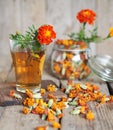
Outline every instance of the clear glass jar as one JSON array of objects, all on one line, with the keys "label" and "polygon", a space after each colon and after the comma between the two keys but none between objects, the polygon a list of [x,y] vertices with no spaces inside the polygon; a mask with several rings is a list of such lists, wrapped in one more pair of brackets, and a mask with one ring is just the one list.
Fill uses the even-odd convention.
[{"label": "clear glass jar", "polygon": [[[51,68],[53,73],[57,78],[62,79],[82,79],[87,77],[90,73],[90,68],[88,66],[89,50],[86,45],[85,43],[81,42],[76,42],[72,40],[66,40],[64,41],[60,40],[58,41],[54,44],[54,48],[51,56]],[[64,42],[66,44],[61,44]]]},{"label": "clear glass jar", "polygon": [[95,55],[97,56],[90,57],[89,62],[88,63],[91,69],[94,73],[94,74],[104,81],[113,82],[113,58],[111,56],[107,55]]}]

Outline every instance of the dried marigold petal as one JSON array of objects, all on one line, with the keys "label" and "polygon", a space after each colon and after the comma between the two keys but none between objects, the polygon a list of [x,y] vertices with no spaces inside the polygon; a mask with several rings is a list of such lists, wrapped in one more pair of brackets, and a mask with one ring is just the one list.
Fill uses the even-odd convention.
[{"label": "dried marigold petal", "polygon": [[9,96],[14,97],[15,91],[14,90],[10,90],[9,95]]},{"label": "dried marigold petal", "polygon": [[47,126],[39,126],[34,130],[47,130]]},{"label": "dried marigold petal", "polygon": [[48,113],[47,121],[52,122],[53,120],[54,122],[56,118],[55,117],[54,113],[50,111]]},{"label": "dried marigold petal", "polygon": [[41,95],[44,95],[46,92],[47,91],[43,88],[42,87],[40,91]]},{"label": "dried marigold petal", "polygon": [[94,118],[94,115],[92,111],[89,111],[86,115],[86,119],[91,120],[95,119]]},{"label": "dried marigold petal", "polygon": [[53,128],[61,128],[61,125],[57,122],[53,122],[52,124]]},{"label": "dried marigold petal", "polygon": [[49,84],[47,87],[48,92],[55,92],[57,89],[55,85],[53,84]]},{"label": "dried marigold petal", "polygon": [[25,114],[29,114],[30,113],[30,109],[26,107],[23,108],[23,113]]}]

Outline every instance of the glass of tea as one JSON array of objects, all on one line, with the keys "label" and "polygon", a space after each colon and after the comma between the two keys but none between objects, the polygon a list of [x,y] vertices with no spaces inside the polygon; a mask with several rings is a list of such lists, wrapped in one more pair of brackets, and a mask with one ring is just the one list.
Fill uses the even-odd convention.
[{"label": "glass of tea", "polygon": [[[27,88],[28,89],[32,90],[35,94],[35,92],[39,92],[41,87],[41,82],[43,69],[45,58],[45,45],[41,45],[41,46],[37,48],[39,49],[35,48],[33,50],[33,45],[37,44],[35,40],[31,41],[27,41],[11,40],[10,38],[10,49],[12,57],[13,64],[15,73],[16,83],[16,87],[17,91],[24,92],[25,92]],[[26,49],[25,46],[25,45],[27,45]]]}]

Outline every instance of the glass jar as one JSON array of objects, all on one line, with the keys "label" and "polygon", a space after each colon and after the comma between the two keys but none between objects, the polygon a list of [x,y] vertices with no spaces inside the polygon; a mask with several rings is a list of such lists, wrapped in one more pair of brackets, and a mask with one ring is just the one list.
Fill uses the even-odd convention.
[{"label": "glass jar", "polygon": [[87,77],[90,73],[90,68],[88,66],[89,50],[84,42],[78,42],[71,40],[57,40],[55,44],[54,45],[53,51],[51,57],[51,68],[53,73],[57,78],[62,79],[79,79],[79,80]]}]

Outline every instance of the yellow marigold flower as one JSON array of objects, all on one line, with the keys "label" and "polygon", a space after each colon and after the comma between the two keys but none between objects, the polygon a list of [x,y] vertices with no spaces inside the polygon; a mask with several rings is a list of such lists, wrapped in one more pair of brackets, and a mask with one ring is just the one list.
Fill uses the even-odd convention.
[{"label": "yellow marigold flower", "polygon": [[32,98],[27,98],[23,101],[23,105],[28,106],[33,106],[35,102],[36,101]]},{"label": "yellow marigold flower", "polygon": [[54,102],[52,106],[52,110],[56,111],[57,107],[58,107],[57,103]]},{"label": "yellow marigold flower", "polygon": [[44,101],[43,99],[39,99],[39,105],[43,105]]},{"label": "yellow marigold flower", "polygon": [[25,114],[29,114],[30,113],[30,109],[26,107],[23,108],[23,113]]},{"label": "yellow marigold flower", "polygon": [[92,111],[89,111],[86,115],[86,119],[91,120],[95,119],[94,118],[94,115]]},{"label": "yellow marigold flower", "polygon": [[82,106],[80,110],[81,113],[85,114],[86,107],[84,106]]},{"label": "yellow marigold flower", "polygon": [[39,99],[36,99],[35,101],[38,105],[39,103]]},{"label": "yellow marigold flower", "polygon": [[50,84],[47,86],[47,90],[50,92],[55,92],[57,89],[55,85],[54,84]]},{"label": "yellow marigold flower", "polygon": [[42,106],[39,106],[35,107],[32,111],[32,113],[36,114],[40,114],[40,115],[44,114],[45,110]]},{"label": "yellow marigold flower", "polygon": [[113,27],[111,27],[109,31],[110,32],[109,35],[111,37],[113,37]]},{"label": "yellow marigold flower", "polygon": [[61,110],[65,108],[66,107],[65,102],[61,101],[57,103],[59,109]]},{"label": "yellow marigold flower", "polygon": [[43,88],[42,87],[40,91],[41,95],[44,95],[46,92],[47,91]]},{"label": "yellow marigold flower", "polygon": [[38,130],[47,130],[47,126],[39,126],[35,129]]},{"label": "yellow marigold flower", "polygon": [[57,122],[53,122],[52,124],[53,128],[61,128],[61,125]]}]

